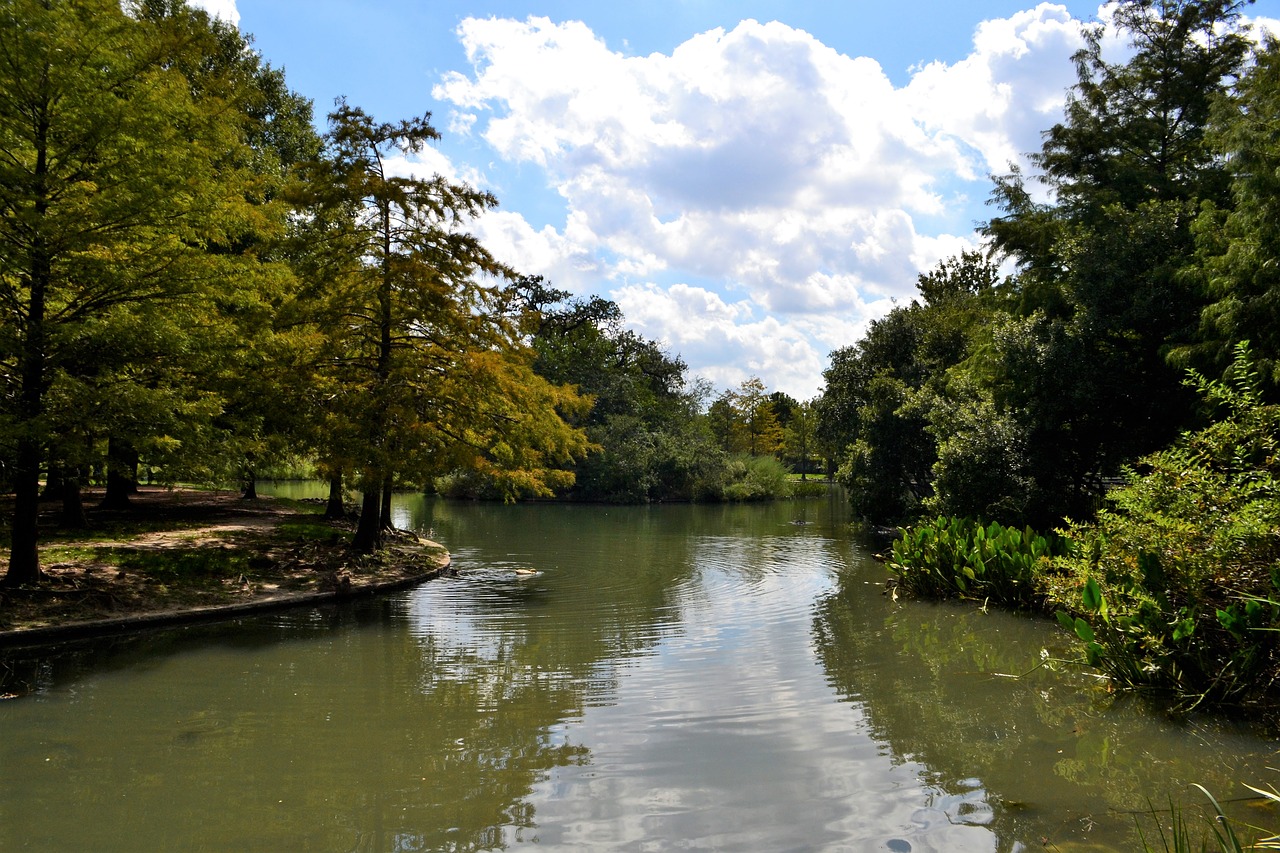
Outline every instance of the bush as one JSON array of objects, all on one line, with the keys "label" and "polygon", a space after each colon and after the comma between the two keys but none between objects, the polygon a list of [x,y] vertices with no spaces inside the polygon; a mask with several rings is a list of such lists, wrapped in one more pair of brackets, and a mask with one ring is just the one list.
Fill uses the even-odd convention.
[{"label": "bush", "polygon": [[801,480],[790,479],[788,484],[790,496],[794,498],[800,498],[823,497],[829,493],[829,485],[825,481],[817,480]]},{"label": "bush", "polygon": [[1226,409],[1226,418],[1198,432],[1187,434],[1171,448],[1144,458],[1125,486],[1114,493],[1094,524],[1074,526],[1070,534],[1083,544],[1079,554],[1058,561],[1064,573],[1053,595],[1068,611],[1058,618],[1084,641],[1088,662],[1106,672],[1119,687],[1172,693],[1184,710],[1204,702],[1242,704],[1274,700],[1280,688],[1280,657],[1275,634],[1280,625],[1280,407],[1263,404],[1260,378],[1251,365],[1247,345],[1238,347],[1229,382],[1212,381],[1193,373],[1190,380],[1209,401]]},{"label": "bush", "polygon": [[752,501],[776,499],[790,494],[786,467],[773,456],[757,456],[739,455],[730,458],[727,468],[727,482],[723,490],[723,499],[731,501]]}]

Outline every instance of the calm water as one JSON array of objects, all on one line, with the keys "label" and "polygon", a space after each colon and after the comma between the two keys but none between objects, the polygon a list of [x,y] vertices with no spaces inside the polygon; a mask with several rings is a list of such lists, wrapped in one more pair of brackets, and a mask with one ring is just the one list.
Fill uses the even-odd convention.
[{"label": "calm water", "polygon": [[[1081,675],[1037,668],[1043,650],[1055,658],[1072,653],[1053,624],[968,607],[896,602],[881,593],[884,571],[847,532],[839,499],[762,506],[668,507],[502,506],[449,503],[407,496],[396,505],[398,524],[422,529],[449,548],[462,575],[379,600],[96,644],[73,654],[2,662],[11,699],[0,702],[0,850],[452,851],[501,849],[803,851],[1133,850],[1133,813],[1156,803],[1200,801],[1188,783],[1200,782],[1225,799],[1244,795],[1239,782],[1278,783],[1276,745],[1235,727],[1203,721],[1177,727],[1132,706],[1107,704]],[[1237,807],[1258,822],[1280,825],[1276,817],[1244,802]]]}]

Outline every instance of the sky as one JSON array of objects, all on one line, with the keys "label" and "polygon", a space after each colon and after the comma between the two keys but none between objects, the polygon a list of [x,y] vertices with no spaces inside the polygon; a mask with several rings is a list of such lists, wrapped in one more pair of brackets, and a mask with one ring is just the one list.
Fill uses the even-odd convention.
[{"label": "sky", "polygon": [[[1083,24],[1108,21],[1108,7],[1089,2],[902,0],[650,0],[644,3],[551,0],[191,0],[239,27],[295,91],[313,100],[319,128],[338,96],[384,122],[430,114],[442,141],[399,167],[423,178],[437,173],[494,192],[501,205],[470,224],[497,258],[576,296],[598,294],[617,302],[634,331],[658,341],[721,391],[754,376],[802,401],[819,393],[831,351],[857,342],[870,322],[914,296],[917,276],[960,251],[981,246],[977,228],[990,217],[991,179],[1039,148],[1042,132],[1060,120]],[[1280,32],[1280,0],[1259,0],[1244,11],[1261,26]],[[1109,55],[1123,57],[1124,39],[1110,38]]]}]

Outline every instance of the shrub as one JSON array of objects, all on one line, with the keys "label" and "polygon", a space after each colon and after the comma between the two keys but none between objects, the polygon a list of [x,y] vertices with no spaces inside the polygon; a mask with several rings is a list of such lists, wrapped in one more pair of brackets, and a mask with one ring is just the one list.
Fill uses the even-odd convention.
[{"label": "shrub", "polygon": [[828,494],[829,486],[826,482],[818,480],[809,480],[803,481],[791,479],[788,484],[790,496],[794,498],[822,497]]},{"label": "shrub", "polygon": [[1258,702],[1280,690],[1280,659],[1275,634],[1280,625],[1280,407],[1263,404],[1260,378],[1251,365],[1247,345],[1239,345],[1229,382],[1208,380],[1193,373],[1190,380],[1209,401],[1227,410],[1225,418],[1202,430],[1184,435],[1173,447],[1144,458],[1092,525],[1075,525],[1070,534],[1083,544],[1079,552],[1058,562],[1064,573],[1054,596],[1068,611],[1058,618],[1082,639],[1089,663],[1105,671],[1119,687],[1172,692],[1185,710],[1205,701],[1232,704]]},{"label": "shrub", "polygon": [[790,495],[787,479],[787,468],[773,456],[754,456],[740,455],[731,458],[728,465],[727,482],[723,491],[724,499],[732,501],[746,501],[769,500]]}]

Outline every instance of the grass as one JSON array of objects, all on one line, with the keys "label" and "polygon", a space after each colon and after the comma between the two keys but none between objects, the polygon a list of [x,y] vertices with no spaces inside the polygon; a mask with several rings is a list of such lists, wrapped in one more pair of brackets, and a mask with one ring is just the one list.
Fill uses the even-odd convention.
[{"label": "grass", "polygon": [[[1213,811],[1199,833],[1194,830],[1184,810],[1170,800],[1167,820],[1153,805],[1149,806],[1150,830],[1144,830],[1143,821],[1137,821],[1137,831],[1144,853],[1245,853],[1249,851],[1280,850],[1280,835],[1255,826],[1238,824],[1226,815],[1220,803],[1203,786],[1195,785],[1207,799]],[[1246,786],[1272,805],[1280,805],[1280,793],[1274,788],[1267,790]],[[1250,834],[1242,838],[1242,831]]]}]

